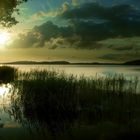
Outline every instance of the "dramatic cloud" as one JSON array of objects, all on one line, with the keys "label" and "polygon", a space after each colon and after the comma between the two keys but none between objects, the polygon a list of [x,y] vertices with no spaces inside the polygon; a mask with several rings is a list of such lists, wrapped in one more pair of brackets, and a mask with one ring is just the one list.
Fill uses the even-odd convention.
[{"label": "dramatic cloud", "polygon": [[131,13],[139,14],[136,12],[138,12],[136,8],[130,5],[122,4],[124,5],[117,5],[110,7],[105,7],[101,5],[100,5],[97,3],[86,3],[82,5],[73,9],[67,10],[64,14],[63,12],[62,17],[69,19],[94,19],[95,17],[104,19],[113,21],[114,19],[117,20],[121,20],[121,18],[129,17]]},{"label": "dramatic cloud", "polygon": [[123,53],[117,52],[119,53],[112,53],[106,54],[100,57],[99,58],[103,60],[109,60],[122,61],[123,62],[130,59],[134,60],[139,59],[139,52],[138,54],[136,53]]},{"label": "dramatic cloud", "polygon": [[[30,32],[26,34],[21,36],[15,42],[14,41],[12,46],[27,47],[44,47],[53,48],[53,49],[57,47],[73,47],[90,48],[94,48],[98,47],[96,42],[110,38],[139,36],[140,34],[140,27],[139,29],[140,21],[140,11],[134,7],[130,5],[117,5],[109,7],[105,7],[96,3],[85,3],[81,5],[75,6],[72,9],[68,3],[64,3],[61,8],[58,15],[57,13],[55,17],[55,18],[59,18],[59,20],[64,20],[68,23],[64,26],[65,25],[61,26],[56,23],[49,21],[39,26],[34,27]],[[41,12],[35,15],[38,17],[41,16],[47,16],[43,13]],[[72,4],[76,4],[78,1],[74,0]]]},{"label": "dramatic cloud", "polygon": [[[70,26],[66,27],[59,27],[56,25],[55,25],[50,21],[49,21],[45,23],[40,26],[35,26],[31,31],[26,34],[21,34],[18,39],[17,39],[13,42],[12,47],[44,47],[46,43],[47,42],[51,41],[55,39],[58,40],[57,38],[67,38],[72,37],[74,33],[73,34],[73,30]],[[51,48],[50,45],[49,47]]]},{"label": "dramatic cloud", "polygon": [[49,18],[56,18],[56,17],[61,15],[69,10],[70,10],[70,6],[68,2],[64,2],[61,6],[61,7],[51,10],[47,11],[42,11],[44,10],[39,11],[36,13],[35,13],[32,15],[30,20],[34,21],[43,20]]}]

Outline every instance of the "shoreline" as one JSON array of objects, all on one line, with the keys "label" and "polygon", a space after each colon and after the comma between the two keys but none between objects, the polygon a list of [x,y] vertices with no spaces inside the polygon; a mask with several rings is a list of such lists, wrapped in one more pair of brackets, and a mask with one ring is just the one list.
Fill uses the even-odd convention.
[{"label": "shoreline", "polygon": [[110,65],[110,66],[114,65],[118,66],[119,65],[123,66],[121,65],[125,66],[130,65],[136,66],[140,66],[140,60],[135,60],[133,61],[129,61],[121,63],[107,63],[93,62],[84,62],[74,63],[66,61],[39,61],[41,62],[33,61],[18,61],[12,62],[0,63],[2,65]]}]

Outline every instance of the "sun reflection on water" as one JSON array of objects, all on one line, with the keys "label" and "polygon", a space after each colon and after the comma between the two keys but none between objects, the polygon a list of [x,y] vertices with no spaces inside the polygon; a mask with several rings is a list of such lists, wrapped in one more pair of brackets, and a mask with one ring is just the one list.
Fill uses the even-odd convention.
[{"label": "sun reflection on water", "polygon": [[14,120],[12,117],[13,116],[10,116],[9,112],[11,111],[11,107],[12,103],[11,99],[16,91],[13,85],[9,83],[7,84],[0,84],[0,128],[17,128],[21,126],[16,122]]},{"label": "sun reflection on water", "polygon": [[12,85],[8,83],[9,84],[1,84],[0,87],[0,105],[7,105],[10,103],[10,99],[13,89],[12,91],[13,87]]},{"label": "sun reflection on water", "polygon": [[9,93],[9,87],[5,86],[7,85],[2,85],[0,88],[0,96],[4,96],[2,95]]}]

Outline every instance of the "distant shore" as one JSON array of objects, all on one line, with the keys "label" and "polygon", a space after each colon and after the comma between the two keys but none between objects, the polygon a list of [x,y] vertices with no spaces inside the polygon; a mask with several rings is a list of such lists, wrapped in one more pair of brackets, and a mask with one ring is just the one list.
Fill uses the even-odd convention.
[{"label": "distant shore", "polygon": [[41,62],[35,61],[16,61],[12,62],[0,63],[1,64],[5,65],[9,64],[14,65],[138,65],[139,67],[140,63],[140,60],[132,60],[134,61],[129,61],[122,63],[107,63],[93,62],[82,62],[74,63],[66,61],[39,61]]}]

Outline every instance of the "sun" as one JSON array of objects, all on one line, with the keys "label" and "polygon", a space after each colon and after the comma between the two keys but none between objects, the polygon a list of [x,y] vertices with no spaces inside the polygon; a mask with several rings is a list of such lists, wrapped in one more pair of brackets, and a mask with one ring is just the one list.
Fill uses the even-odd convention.
[{"label": "sun", "polygon": [[10,34],[8,32],[4,31],[0,31],[0,46],[3,46],[7,44],[10,38]]}]

